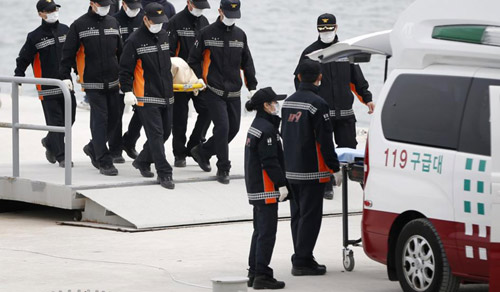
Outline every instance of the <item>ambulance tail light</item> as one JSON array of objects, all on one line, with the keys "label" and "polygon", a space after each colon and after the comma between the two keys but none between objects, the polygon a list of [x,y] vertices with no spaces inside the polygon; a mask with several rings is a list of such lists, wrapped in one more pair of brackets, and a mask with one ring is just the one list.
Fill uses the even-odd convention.
[{"label": "ambulance tail light", "polygon": [[370,168],[369,165],[369,133],[367,136],[365,148],[364,167],[364,173],[363,186],[366,187],[366,184],[369,173]]},{"label": "ambulance tail light", "polygon": [[449,25],[445,26],[437,26],[433,28],[432,38],[437,39],[469,43],[476,44],[496,46],[500,46],[500,27],[496,26],[472,25]]}]

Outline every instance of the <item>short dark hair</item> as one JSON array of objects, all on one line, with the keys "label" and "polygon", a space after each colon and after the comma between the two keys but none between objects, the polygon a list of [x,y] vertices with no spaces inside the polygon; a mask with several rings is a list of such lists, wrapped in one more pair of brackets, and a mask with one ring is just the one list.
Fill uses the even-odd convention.
[{"label": "short dark hair", "polygon": [[301,82],[310,83],[315,83],[321,73],[321,66],[319,62],[314,61],[310,59],[305,59],[299,64],[298,68],[298,72],[301,76]]}]

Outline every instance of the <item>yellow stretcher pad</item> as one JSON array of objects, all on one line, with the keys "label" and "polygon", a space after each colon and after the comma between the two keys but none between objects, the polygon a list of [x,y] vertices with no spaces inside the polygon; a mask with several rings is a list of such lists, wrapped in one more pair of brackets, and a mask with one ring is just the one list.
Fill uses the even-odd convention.
[{"label": "yellow stretcher pad", "polygon": [[195,83],[197,84],[173,84],[174,92],[191,92],[197,89],[199,89],[203,88],[203,85],[199,83]]}]

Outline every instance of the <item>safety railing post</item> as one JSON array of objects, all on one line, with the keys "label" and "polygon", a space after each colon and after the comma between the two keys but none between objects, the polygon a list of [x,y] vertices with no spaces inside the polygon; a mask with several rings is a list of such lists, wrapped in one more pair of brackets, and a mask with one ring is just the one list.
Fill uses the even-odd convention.
[{"label": "safety railing post", "polygon": [[63,92],[65,105],[65,127],[64,131],[65,135],[65,185],[71,185],[72,181],[72,115],[73,117],[72,110],[72,101],[71,94],[67,87],[65,86],[61,88]]},{"label": "safety railing post", "polygon": [[18,129],[19,121],[19,87],[17,83],[13,82],[12,83],[12,129],[13,163],[13,177],[17,178],[20,176],[20,172],[19,165],[20,161],[19,156],[19,127]]}]

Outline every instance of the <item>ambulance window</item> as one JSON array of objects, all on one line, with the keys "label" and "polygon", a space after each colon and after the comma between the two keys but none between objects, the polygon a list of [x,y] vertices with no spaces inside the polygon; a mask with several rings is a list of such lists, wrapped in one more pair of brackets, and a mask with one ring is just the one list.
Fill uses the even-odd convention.
[{"label": "ambulance window", "polygon": [[448,76],[404,74],[398,77],[395,81],[388,95],[382,111],[382,123],[384,135],[388,140],[449,149],[457,149],[458,145],[461,121],[464,106],[469,87],[471,82],[471,78]]},{"label": "ambulance window", "polygon": [[487,156],[491,156],[491,143],[490,124],[489,120],[490,116],[489,97],[489,85],[500,85],[500,80],[486,79],[474,79],[468,96],[462,124],[459,146],[458,151],[463,152]]}]

